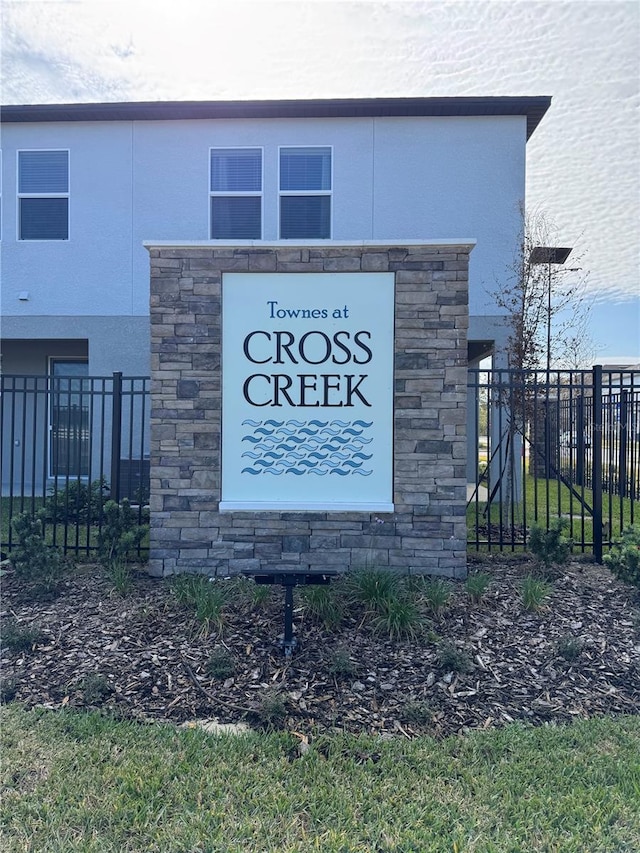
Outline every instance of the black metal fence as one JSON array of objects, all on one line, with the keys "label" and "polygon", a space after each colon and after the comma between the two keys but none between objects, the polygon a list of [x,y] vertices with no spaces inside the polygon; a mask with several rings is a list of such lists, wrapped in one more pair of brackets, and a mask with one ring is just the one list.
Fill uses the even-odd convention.
[{"label": "black metal fence", "polygon": [[[598,559],[625,526],[640,520],[640,371],[607,371],[595,366],[592,370],[552,371],[469,370],[468,379],[468,547],[476,551],[519,550],[526,548],[531,523],[549,526],[554,519],[564,518],[576,552],[593,553]],[[2,428],[0,463],[0,545],[6,553],[16,543],[10,521],[19,512],[45,509],[47,540],[68,552],[90,555],[96,551],[104,501],[128,499],[137,507],[140,523],[146,521],[145,507],[149,491],[149,450],[150,380],[146,377],[124,377],[118,372],[109,377],[0,376],[0,421]]]},{"label": "black metal fence", "polygon": [[592,553],[599,561],[604,551],[626,526],[640,520],[637,508],[640,497],[640,372],[629,370],[604,370],[598,365],[590,370],[548,371],[470,370],[468,379],[469,411],[468,519],[469,545],[474,550],[518,550],[525,547],[532,522],[548,527],[553,519],[564,518],[576,551]]},{"label": "black metal fence", "polygon": [[146,506],[149,494],[149,377],[123,377],[120,372],[107,377],[0,375],[0,422],[2,429],[0,460],[0,547],[8,552],[16,542],[10,520],[21,512],[45,510],[45,533],[48,541],[68,552],[90,555],[96,550],[102,519],[102,507],[107,500],[128,498],[137,509],[140,524],[146,520]]}]

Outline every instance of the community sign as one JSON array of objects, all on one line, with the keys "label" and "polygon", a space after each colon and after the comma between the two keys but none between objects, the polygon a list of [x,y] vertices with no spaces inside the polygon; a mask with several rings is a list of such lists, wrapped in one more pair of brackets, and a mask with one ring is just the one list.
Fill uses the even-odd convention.
[{"label": "community sign", "polygon": [[224,273],[222,283],[222,510],[280,510],[393,511],[393,409],[394,273]]}]

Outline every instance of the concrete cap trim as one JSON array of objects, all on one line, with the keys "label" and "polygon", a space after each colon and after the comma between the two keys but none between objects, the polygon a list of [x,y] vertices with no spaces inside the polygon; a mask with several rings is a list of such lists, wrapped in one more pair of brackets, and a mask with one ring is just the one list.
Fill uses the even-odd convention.
[{"label": "concrete cap trim", "polygon": [[204,241],[183,241],[143,240],[143,246],[148,249],[155,248],[210,248],[214,249],[235,248],[288,248],[295,249],[344,247],[349,248],[375,248],[434,247],[467,246],[471,249],[476,246],[477,240],[473,238],[420,240],[413,238],[407,239],[373,240],[309,240],[302,242],[287,240],[261,241],[220,241],[216,240]]}]

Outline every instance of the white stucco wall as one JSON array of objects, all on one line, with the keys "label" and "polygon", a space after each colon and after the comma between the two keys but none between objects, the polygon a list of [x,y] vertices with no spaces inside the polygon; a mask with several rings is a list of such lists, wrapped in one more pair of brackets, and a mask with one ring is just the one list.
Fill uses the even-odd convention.
[{"label": "white stucco wall", "polygon": [[[264,240],[278,238],[278,145],[331,145],[333,149],[333,240],[448,239],[464,234],[478,241],[470,267],[470,315],[479,317],[498,313],[488,294],[513,259],[519,226],[519,203],[524,198],[526,117],[498,117],[446,117],[235,120],[199,121],[8,124],[2,128],[2,316],[46,321],[48,317],[145,317],[148,312],[149,266],[143,240],[207,240],[209,235],[208,152],[211,146],[261,146],[264,150]],[[70,152],[70,239],[65,242],[18,242],[16,238],[16,150],[23,148],[68,148]],[[19,291],[29,291],[29,301],[18,301]]]}]

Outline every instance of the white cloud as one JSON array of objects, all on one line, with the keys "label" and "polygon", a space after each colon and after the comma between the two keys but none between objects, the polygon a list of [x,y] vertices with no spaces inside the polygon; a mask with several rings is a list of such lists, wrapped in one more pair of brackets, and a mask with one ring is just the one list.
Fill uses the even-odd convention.
[{"label": "white cloud", "polygon": [[614,300],[638,295],[640,244],[640,169],[638,121],[640,66],[640,5],[634,2],[566,0],[538,2],[362,2],[287,2],[130,0],[123,2],[17,2],[6,0],[2,4],[2,99],[4,103],[139,100],[468,95],[553,95],[553,105],[528,145],[528,202],[544,209],[557,224],[564,243],[585,249],[593,291]]}]

